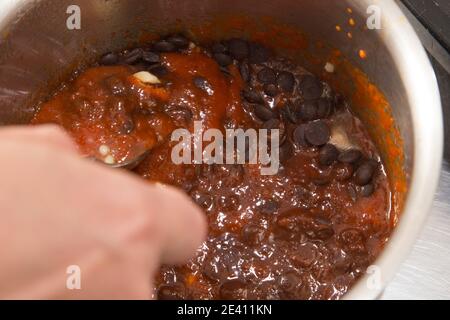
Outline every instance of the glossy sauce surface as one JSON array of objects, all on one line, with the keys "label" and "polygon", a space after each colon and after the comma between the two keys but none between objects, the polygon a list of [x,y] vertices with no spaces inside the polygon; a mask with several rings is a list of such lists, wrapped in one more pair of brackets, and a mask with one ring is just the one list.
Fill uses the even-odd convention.
[{"label": "glossy sauce surface", "polygon": [[[204,211],[209,223],[209,236],[192,260],[183,266],[163,266],[157,277],[156,297],[162,299],[337,299],[343,295],[379,254],[391,231],[390,208],[391,193],[387,178],[374,146],[360,121],[351,114],[344,100],[325,84],[291,61],[270,55],[268,49],[236,38],[203,48],[186,44],[169,38],[142,48],[104,57],[101,65],[80,72],[49,100],[41,105],[33,124],[52,122],[61,125],[74,137],[82,154],[102,159],[109,155],[118,163],[146,148],[152,148],[152,153],[133,171],[147,180],[174,185],[184,190]],[[192,131],[195,120],[201,120],[204,129],[251,128],[278,128],[282,134],[280,154],[281,166],[276,176],[261,176],[259,164],[227,165],[175,165],[171,159],[172,143],[169,138],[175,128],[186,128]],[[139,71],[148,71],[157,76],[161,83],[155,84],[142,83],[132,76]],[[167,42],[175,45],[164,48]],[[158,62],[149,52],[158,56]]]}]

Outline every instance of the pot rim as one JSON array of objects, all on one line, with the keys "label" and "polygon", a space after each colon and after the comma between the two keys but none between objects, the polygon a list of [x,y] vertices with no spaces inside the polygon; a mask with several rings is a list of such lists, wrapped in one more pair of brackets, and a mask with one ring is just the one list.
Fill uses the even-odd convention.
[{"label": "pot rim", "polygon": [[[413,156],[413,166],[406,200],[397,225],[381,253],[373,264],[378,268],[367,271],[342,299],[348,300],[355,299],[376,299],[394,276],[398,268],[410,252],[423,227],[430,212],[439,180],[443,154],[443,120],[439,88],[435,74],[424,48],[413,28],[395,1],[391,0],[382,0],[375,3],[381,8],[383,29],[380,34],[395,62],[405,88],[412,118],[414,147]],[[374,285],[374,280],[379,281],[378,285]]]}]

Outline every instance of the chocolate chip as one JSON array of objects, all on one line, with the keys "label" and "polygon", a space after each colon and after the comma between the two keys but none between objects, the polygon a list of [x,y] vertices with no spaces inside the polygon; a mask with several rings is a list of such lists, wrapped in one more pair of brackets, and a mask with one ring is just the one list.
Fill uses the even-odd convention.
[{"label": "chocolate chip", "polygon": [[250,68],[248,64],[249,63],[244,62],[242,63],[240,63],[239,68],[240,74],[244,82],[248,83],[251,79],[250,72]]},{"label": "chocolate chip", "polygon": [[144,51],[142,55],[142,60],[147,63],[152,64],[158,63],[160,62],[160,58],[159,55],[151,51]]},{"label": "chocolate chip", "polygon": [[284,142],[285,138],[285,125],[279,120],[275,118],[272,118],[264,123],[262,127],[264,129],[266,129],[270,131],[268,133],[271,139],[271,130],[279,130],[279,145],[280,145]]},{"label": "chocolate chip", "polygon": [[291,261],[294,266],[298,268],[307,268],[311,266],[316,261],[317,253],[317,249],[315,245],[311,243],[306,243],[302,245],[291,255]]},{"label": "chocolate chip", "polygon": [[294,196],[298,197],[299,200],[306,203],[310,202],[312,198],[312,193],[306,188],[299,185],[296,185],[294,188]]},{"label": "chocolate chip", "polygon": [[[195,166],[195,172],[198,177],[211,177],[212,174],[214,170],[213,166],[208,164],[203,164],[205,165],[199,165]],[[199,195],[199,191],[195,191],[197,195],[198,193]],[[195,195],[193,192],[191,195],[191,197]]]},{"label": "chocolate chip", "polygon": [[175,51],[176,48],[174,44],[166,40],[160,40],[153,45],[153,49],[158,52],[164,52],[162,53]]},{"label": "chocolate chip", "polygon": [[103,65],[114,65],[118,63],[119,61],[119,57],[116,53],[110,52],[108,53],[107,53],[100,58],[100,64]]},{"label": "chocolate chip", "polygon": [[273,118],[265,122],[262,127],[264,129],[270,130],[275,129],[279,129],[281,125],[281,121],[277,119]]},{"label": "chocolate chip", "polygon": [[335,94],[334,97],[332,97],[333,104],[336,108],[341,109],[346,105],[346,103],[344,97],[340,94]]},{"label": "chocolate chip", "polygon": [[247,244],[250,245],[258,245],[263,241],[265,233],[264,229],[256,225],[252,224],[246,224],[242,229],[241,233],[242,241]]},{"label": "chocolate chip", "polygon": [[277,96],[279,92],[277,86],[273,84],[265,84],[263,90],[264,88],[264,93],[268,96],[273,97]]},{"label": "chocolate chip", "polygon": [[232,57],[238,60],[241,60],[247,57],[249,53],[249,46],[247,41],[241,39],[235,38],[228,40],[228,48],[230,53]]},{"label": "chocolate chip", "polygon": [[225,67],[229,66],[233,62],[230,56],[222,53],[216,53],[218,54],[214,54],[213,57],[220,66]]},{"label": "chocolate chip", "polygon": [[162,77],[166,76],[169,72],[168,68],[162,65],[154,65],[149,68],[149,71],[153,74],[158,77]]},{"label": "chocolate chip", "polygon": [[340,233],[337,238],[338,242],[345,246],[345,247],[349,249],[350,252],[364,252],[365,250],[365,238],[363,232],[358,229],[354,228],[349,228],[340,232]]},{"label": "chocolate chip", "polygon": [[302,124],[298,126],[297,126],[293,133],[293,139],[296,144],[300,146],[305,147],[309,146],[309,144],[306,139],[305,134],[307,125],[303,124]]},{"label": "chocolate chip", "polygon": [[327,218],[323,217],[316,217],[314,220],[314,227],[312,228],[316,229],[309,235],[313,238],[316,238],[324,241],[330,239],[334,234],[335,233],[331,225],[331,221]]},{"label": "chocolate chip", "polygon": [[300,83],[300,90],[305,100],[315,100],[320,98],[322,94],[323,90],[323,86],[321,82],[315,77],[311,75],[307,75],[302,77],[302,79]]},{"label": "chocolate chip", "polygon": [[281,72],[280,72],[277,78],[277,83],[278,85],[281,89],[282,90],[289,93],[293,91],[295,83],[295,79],[294,75],[291,72],[283,71]]},{"label": "chocolate chip", "polygon": [[258,72],[257,77],[259,81],[263,84],[275,84],[276,82],[276,74],[274,70],[270,68],[266,67],[264,67]]},{"label": "chocolate chip", "polygon": [[144,71],[148,71],[149,65],[142,61],[141,61],[132,65],[133,67],[133,71],[136,72]]},{"label": "chocolate chip", "polygon": [[196,203],[201,207],[206,210],[208,210],[213,204],[213,200],[212,196],[206,193],[203,193],[199,191],[194,191],[191,195],[191,196]]},{"label": "chocolate chip", "polygon": [[134,121],[130,118],[131,119],[126,119],[123,123],[119,132],[119,134],[123,135],[127,135],[134,131],[135,127]]},{"label": "chocolate chip", "polygon": [[216,259],[212,257],[207,257],[203,263],[202,270],[203,275],[215,282],[219,281],[223,278],[227,271],[227,267],[220,261],[220,255],[218,259]]},{"label": "chocolate chip", "polygon": [[328,166],[332,164],[337,160],[339,153],[338,149],[333,145],[331,144],[326,144],[326,145],[322,147],[319,153],[319,163],[324,166]]},{"label": "chocolate chip", "polygon": [[189,40],[185,37],[182,35],[173,35],[169,37],[168,36],[167,41],[173,45],[178,49],[182,50],[187,48],[189,45]]},{"label": "chocolate chip", "polygon": [[244,98],[246,100],[251,103],[263,103],[264,101],[262,95],[258,92],[254,90],[250,89],[247,89],[242,91],[242,95]]},{"label": "chocolate chip", "polygon": [[287,121],[288,121],[294,124],[297,122],[296,109],[294,105],[292,103],[288,102],[280,109],[280,111],[284,120]]},{"label": "chocolate chip", "polygon": [[227,129],[235,129],[239,126],[238,125],[235,119],[227,117],[224,121],[224,128]]},{"label": "chocolate chip", "polygon": [[363,197],[369,197],[374,193],[375,189],[375,188],[373,184],[368,184],[362,187],[360,192]]},{"label": "chocolate chip", "polygon": [[376,161],[372,160],[367,160],[359,166],[354,175],[355,183],[360,186],[364,186],[368,184],[369,184],[373,177],[376,169],[377,169],[378,164]]},{"label": "chocolate chip", "polygon": [[223,44],[219,42],[218,43],[214,43],[211,49],[213,53],[223,53],[227,52],[227,47]]},{"label": "chocolate chip", "polygon": [[249,48],[249,62],[252,64],[261,64],[265,62],[269,59],[270,55],[270,51],[265,47],[257,43],[250,43]]},{"label": "chocolate chip", "polygon": [[[212,167],[213,169],[214,178],[218,180],[222,180],[223,182],[222,186],[227,187],[235,187],[241,184],[244,178],[244,169],[242,165],[234,164],[236,165],[213,165],[215,166],[208,165],[208,167]],[[246,138],[246,142],[250,141]]]},{"label": "chocolate chip", "polygon": [[356,149],[350,149],[343,152],[339,155],[338,160],[339,161],[343,163],[350,163],[348,164],[356,163],[362,156],[362,154],[360,150]]},{"label": "chocolate chip", "polygon": [[91,102],[90,102],[86,99],[79,96],[78,96],[72,101],[73,106],[77,112],[78,112],[83,116],[90,116],[91,113],[93,109],[92,104]]},{"label": "chocolate chip", "polygon": [[283,212],[278,215],[276,219],[276,224],[273,233],[275,239],[290,240],[299,239],[302,235],[302,225],[299,223],[301,218],[300,213],[298,207],[290,210]]},{"label": "chocolate chip", "polygon": [[240,201],[240,200],[237,196],[233,195],[229,196],[224,196],[220,197],[218,203],[221,209],[225,211],[226,212],[234,211],[238,209]]},{"label": "chocolate chip", "polygon": [[267,107],[263,105],[256,105],[255,108],[254,112],[255,114],[260,120],[265,121],[269,120],[276,117],[276,113],[274,111]]},{"label": "chocolate chip", "polygon": [[124,109],[124,100],[118,99],[114,108],[111,112],[111,116],[112,120],[111,119],[110,127],[116,134],[121,135],[125,135],[129,134],[134,130],[135,126],[134,122],[130,115],[128,115]]},{"label": "chocolate chip", "polygon": [[194,85],[198,88],[204,91],[209,94],[211,91],[212,90],[210,85],[207,79],[203,77],[199,76],[195,76],[193,79]]},{"label": "chocolate chip", "polygon": [[279,159],[281,163],[285,163],[287,161],[292,157],[293,153],[293,148],[291,142],[286,139],[285,140],[285,141],[281,146],[279,150]]},{"label": "chocolate chip", "polygon": [[122,80],[119,78],[115,76],[110,76],[104,80],[106,87],[110,90],[113,95],[121,95],[125,93],[126,91],[126,87]]},{"label": "chocolate chip", "polygon": [[154,115],[156,113],[155,110],[152,109],[152,107],[149,107],[141,106],[136,109],[135,110],[136,114],[146,116]]},{"label": "chocolate chip", "polygon": [[266,200],[259,206],[258,207],[259,211],[263,214],[268,215],[270,215],[278,211],[279,207],[279,203],[274,200]]},{"label": "chocolate chip", "polygon": [[138,48],[135,49],[130,51],[126,53],[123,57],[123,62],[126,64],[130,64],[130,65],[134,64],[138,62],[142,59],[143,52],[142,49]]},{"label": "chocolate chip", "polygon": [[330,115],[332,108],[332,103],[329,99],[325,98],[320,98],[317,102],[317,118],[322,119],[326,118]]},{"label": "chocolate chip", "polygon": [[278,287],[282,292],[282,297],[287,299],[291,298],[292,299],[294,295],[293,293],[296,287],[298,286],[302,286],[302,281],[301,276],[296,273],[298,272],[292,271],[288,271],[281,274],[281,275],[276,278],[276,283]]},{"label": "chocolate chip", "polygon": [[315,101],[304,101],[298,108],[297,114],[299,119],[303,120],[304,121],[311,121],[317,119],[317,106]]},{"label": "chocolate chip", "polygon": [[158,299],[161,300],[181,300],[187,298],[185,297],[186,293],[185,288],[183,284],[181,283],[174,283],[176,284],[167,285],[163,285],[159,287],[157,294]]},{"label": "chocolate chip", "polygon": [[348,188],[348,194],[353,202],[355,202],[357,199],[357,193],[356,188],[354,184],[348,184],[347,190]]},{"label": "chocolate chip", "polygon": [[328,185],[331,181],[331,177],[327,176],[320,176],[320,175],[316,177],[311,181],[317,186],[324,186]]},{"label": "chocolate chip", "polygon": [[180,188],[181,186],[181,189],[188,193],[191,192],[194,187],[194,183],[192,181],[186,180],[182,182]]},{"label": "chocolate chip", "polygon": [[232,75],[230,71],[227,67],[224,67],[220,66],[219,68],[221,72],[225,75],[229,77],[233,76]]},{"label": "chocolate chip", "polygon": [[189,123],[192,120],[193,116],[192,112],[189,108],[182,106],[169,106],[165,111],[167,115],[173,119],[176,123],[176,124],[180,125]]},{"label": "chocolate chip", "polygon": [[288,240],[300,239],[304,235],[305,235],[312,239],[326,240],[334,235],[334,231],[330,219],[325,216],[321,216],[308,214],[302,209],[298,208],[294,208],[281,213],[277,218],[274,236],[281,239]]},{"label": "chocolate chip", "polygon": [[305,129],[305,139],[311,144],[315,146],[321,146],[325,144],[329,141],[330,137],[330,131],[329,127],[325,122],[321,120],[319,120],[312,122],[308,123]]},{"label": "chocolate chip", "polygon": [[229,280],[222,284],[219,290],[219,294],[221,299],[226,300],[246,300],[248,295],[248,289],[247,284],[239,280]]}]

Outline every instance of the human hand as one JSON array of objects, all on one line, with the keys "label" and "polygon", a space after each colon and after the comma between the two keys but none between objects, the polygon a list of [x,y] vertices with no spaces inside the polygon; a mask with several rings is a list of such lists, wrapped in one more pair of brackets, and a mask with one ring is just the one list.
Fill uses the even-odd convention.
[{"label": "human hand", "polygon": [[[149,184],[128,172],[110,169],[79,157],[70,138],[55,126],[37,127],[13,127],[0,130],[0,266],[0,297],[16,299],[96,299],[101,298],[150,299],[152,291],[152,278],[161,263],[181,263],[192,255],[206,235],[206,224],[201,211],[182,193],[170,187]],[[79,266],[81,290],[69,290],[66,286],[67,268],[72,265]]]}]

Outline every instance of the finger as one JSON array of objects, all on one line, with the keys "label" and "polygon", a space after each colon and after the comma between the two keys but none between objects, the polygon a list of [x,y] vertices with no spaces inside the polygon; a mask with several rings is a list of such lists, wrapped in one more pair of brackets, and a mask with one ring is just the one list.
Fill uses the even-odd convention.
[{"label": "finger", "polygon": [[73,152],[77,152],[77,148],[74,142],[68,134],[63,129],[56,125],[48,124],[49,125],[29,126],[19,126],[5,127],[0,130],[0,139],[14,140],[23,141],[31,143],[36,142],[34,143],[49,144],[66,151]]},{"label": "finger", "polygon": [[173,264],[183,262],[192,257],[205,239],[207,231],[206,217],[202,210],[191,201],[187,196],[177,189],[160,184],[155,184],[152,189],[152,198],[154,203],[157,207],[157,222],[162,233],[162,241],[161,256],[163,263]]},{"label": "finger", "polygon": [[[96,214],[90,217],[95,225],[99,223],[105,223],[109,230],[116,228],[116,236],[133,234],[132,229],[140,234],[145,233],[142,237],[146,239],[147,252],[156,251],[161,263],[181,263],[192,257],[206,237],[206,217],[200,208],[193,203],[191,199],[178,189],[160,184],[151,184],[125,171],[112,169],[87,161],[77,161],[70,167],[75,171],[84,172],[84,175],[78,175],[73,178],[72,183],[66,187],[66,192],[79,193],[76,188],[72,190],[73,187],[85,184],[83,176],[89,176],[89,184],[84,187],[83,192],[93,194],[99,199],[109,199],[103,202],[105,207],[96,206],[95,210]],[[130,215],[129,211],[136,211],[141,214]],[[114,202],[114,207],[111,211],[110,204]]]}]

